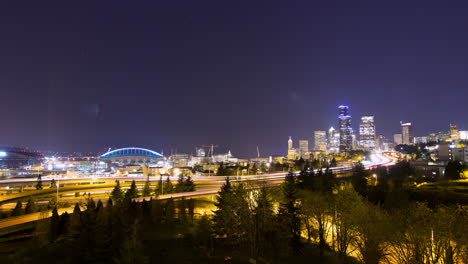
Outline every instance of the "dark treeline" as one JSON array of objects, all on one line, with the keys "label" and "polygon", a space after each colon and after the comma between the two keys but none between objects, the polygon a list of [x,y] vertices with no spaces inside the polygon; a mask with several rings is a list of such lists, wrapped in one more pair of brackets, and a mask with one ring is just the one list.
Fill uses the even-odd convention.
[{"label": "dark treeline", "polygon": [[131,187],[120,201],[108,200],[105,207],[101,201],[88,200],[86,208],[80,208],[77,204],[73,213],[59,215],[55,209],[52,217],[39,221],[31,245],[11,256],[8,261],[18,263],[53,263],[59,259],[64,263],[322,263],[357,263],[376,264],[382,261],[390,261],[394,263],[467,263],[468,259],[468,221],[468,210],[459,205],[450,207],[439,205],[430,207],[425,203],[415,202],[404,191],[408,167],[401,163],[387,171],[370,172],[357,165],[349,179],[338,179],[331,170],[303,170],[299,174],[289,173],[280,187],[252,186],[241,183],[234,184],[227,178],[216,199],[214,215],[195,215],[197,207],[194,200],[152,200],[136,203],[131,200]]}]

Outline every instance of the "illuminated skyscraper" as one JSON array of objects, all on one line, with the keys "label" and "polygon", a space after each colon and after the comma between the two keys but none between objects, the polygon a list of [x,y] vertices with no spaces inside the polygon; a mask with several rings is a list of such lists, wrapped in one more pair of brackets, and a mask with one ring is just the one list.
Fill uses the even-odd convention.
[{"label": "illuminated skyscraper", "polygon": [[359,139],[359,143],[361,147],[368,149],[374,149],[376,146],[376,138],[375,131],[374,116],[362,116],[359,131],[360,138]]},{"label": "illuminated skyscraper", "polygon": [[287,154],[288,152],[287,158],[290,159],[294,159],[296,158],[298,154],[298,150],[294,148],[293,147],[293,141],[291,137],[289,137],[288,144],[288,150]]},{"label": "illuminated skyscraper", "polygon": [[342,106],[339,106],[339,122],[340,140],[340,144],[339,148],[340,152],[348,151],[352,150],[352,134],[351,121],[351,117],[349,114],[349,107],[344,105],[340,105]]},{"label": "illuminated skyscraper", "polygon": [[333,152],[337,152],[339,151],[340,139],[339,132],[332,127],[328,130],[328,151]]},{"label": "illuminated skyscraper", "polygon": [[402,144],[412,144],[412,123],[403,123],[401,124],[402,132]]},{"label": "illuminated skyscraper", "polygon": [[327,147],[327,138],[326,131],[314,131],[314,150],[319,151],[326,151]]},{"label": "illuminated skyscraper", "polygon": [[403,143],[402,136],[402,134],[394,134],[393,136],[395,145],[399,145]]},{"label": "illuminated skyscraper", "polygon": [[454,140],[459,140],[460,138],[460,132],[457,126],[458,125],[450,125],[450,134],[452,142]]},{"label": "illuminated skyscraper", "polygon": [[299,150],[301,157],[305,157],[309,151],[309,141],[307,140],[299,140]]}]

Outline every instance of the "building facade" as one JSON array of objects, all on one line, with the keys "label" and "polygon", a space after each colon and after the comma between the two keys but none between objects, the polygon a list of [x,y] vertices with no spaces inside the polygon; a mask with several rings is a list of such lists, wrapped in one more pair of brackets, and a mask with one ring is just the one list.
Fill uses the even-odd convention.
[{"label": "building facade", "polygon": [[314,131],[314,150],[319,151],[326,151],[327,147],[327,136],[326,131]]},{"label": "building facade", "polygon": [[328,151],[333,152],[339,152],[340,138],[340,136],[339,131],[335,130],[332,126],[328,131],[328,148],[327,146]]},{"label": "building facade", "polygon": [[301,157],[305,157],[308,154],[309,150],[309,141],[307,140],[299,140],[299,150]]},{"label": "building facade", "polygon": [[360,146],[366,149],[370,149],[371,150],[376,148],[376,136],[375,131],[374,116],[362,116],[360,125],[359,130],[359,142]]},{"label": "building facade", "polygon": [[402,134],[394,134],[393,137],[394,144],[397,145],[403,144]]},{"label": "building facade", "polygon": [[342,106],[339,106],[339,117],[338,115],[339,122],[340,140],[340,144],[339,148],[340,152],[343,152],[352,150],[352,134],[351,121],[351,117],[349,113],[349,107],[344,105],[340,105]]},{"label": "building facade", "polygon": [[402,144],[411,144],[413,143],[412,136],[412,123],[406,122],[408,123],[403,123],[401,124],[402,134]]}]

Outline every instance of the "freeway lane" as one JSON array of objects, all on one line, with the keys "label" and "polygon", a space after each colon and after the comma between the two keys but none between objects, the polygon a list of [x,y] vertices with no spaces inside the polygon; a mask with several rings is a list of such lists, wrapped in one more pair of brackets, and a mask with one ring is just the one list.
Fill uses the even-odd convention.
[{"label": "freeway lane", "polygon": [[[139,201],[152,199],[162,199],[187,197],[199,197],[209,195],[213,195],[218,192],[220,187],[225,182],[225,176],[207,176],[205,177],[196,177],[194,179],[199,187],[197,191],[192,192],[172,194],[148,197],[136,198],[135,201]],[[280,184],[287,173],[271,173],[273,174],[256,175],[233,177],[232,182],[245,182],[266,181],[270,186]],[[20,224],[36,221],[41,218],[50,217],[50,211],[43,213],[35,213],[16,217],[12,217],[0,220],[0,229]],[[372,161],[364,166],[367,168],[372,168],[380,166],[389,166],[394,164],[395,160],[379,154],[375,154]],[[352,169],[352,166],[346,166],[344,167],[340,167],[330,168],[334,171],[348,171]],[[110,186],[105,188],[101,188],[98,192],[110,192],[114,186]],[[60,213],[66,212],[70,213],[73,208],[61,208]],[[74,202],[84,200],[82,199],[69,199],[68,202]],[[97,188],[93,188],[88,192],[93,192]],[[120,179],[114,176],[111,180]],[[140,177],[142,181],[147,179],[144,177]],[[30,196],[30,193],[26,193],[25,197]],[[176,180],[176,177],[172,177],[171,180]],[[128,182],[128,177],[125,178]],[[130,178],[131,181],[134,178]]]}]

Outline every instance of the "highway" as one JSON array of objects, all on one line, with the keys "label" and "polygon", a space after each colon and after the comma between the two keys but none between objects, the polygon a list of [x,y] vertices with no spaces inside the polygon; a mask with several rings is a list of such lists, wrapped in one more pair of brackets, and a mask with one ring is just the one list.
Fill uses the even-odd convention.
[{"label": "highway", "polygon": [[[86,198],[72,197],[76,191],[91,193],[93,198],[107,200],[109,194],[115,186],[114,180],[119,180],[127,183],[122,185],[124,188],[129,187],[129,182],[135,180],[139,182],[139,189],[142,190],[142,185],[147,178],[145,177],[107,177],[105,178],[91,178],[87,179],[79,178],[78,181],[87,180],[93,180],[97,182],[106,182],[103,184],[94,184],[60,187],[59,194],[63,196],[71,196],[70,198],[60,199],[60,202],[67,202],[70,204],[86,200]],[[197,185],[197,191],[171,194],[165,194],[157,196],[144,197],[133,199],[139,202],[144,200],[155,199],[182,198],[199,197],[210,195],[215,195],[225,181],[226,176],[200,176],[193,178]],[[254,184],[260,181],[265,182],[268,186],[280,185],[288,172],[281,172],[279,173],[272,173],[259,175],[237,176],[230,177],[232,182],[248,182]],[[3,219],[0,220],[0,229],[30,222],[46,217],[50,217],[50,211],[36,213]],[[28,197],[32,195],[37,196],[46,195],[53,196],[56,191],[56,187],[43,190],[26,191],[12,195],[4,195],[0,197],[0,202],[10,201],[11,200]],[[395,164],[395,159],[379,154],[373,154],[371,161],[365,164],[365,168],[369,169],[381,166],[389,166]],[[333,172],[344,172],[352,170],[352,166],[344,166],[331,168]],[[36,179],[21,179],[17,180],[6,180],[10,183],[30,181],[36,181]],[[68,212],[72,212],[73,207],[68,208],[61,208],[59,213]],[[60,182],[64,180],[73,181],[73,178],[62,179],[61,177]],[[171,181],[176,181],[178,177],[170,177]],[[159,177],[154,177],[153,183],[158,181]],[[15,204],[9,204],[4,206],[12,207]],[[154,183],[151,185],[154,189]]]}]

